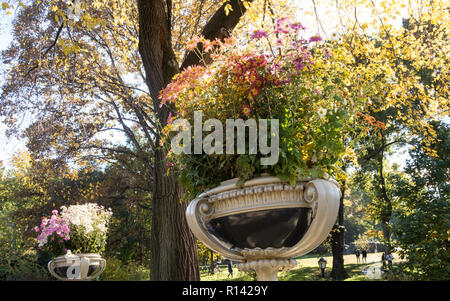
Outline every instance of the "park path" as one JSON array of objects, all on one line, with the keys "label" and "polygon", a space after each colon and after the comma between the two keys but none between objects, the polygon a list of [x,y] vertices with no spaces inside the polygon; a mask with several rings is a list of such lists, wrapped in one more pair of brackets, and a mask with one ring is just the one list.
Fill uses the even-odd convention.
[{"label": "park path", "polygon": [[382,264],[381,262],[377,262],[375,263],[363,268],[362,271],[362,272],[367,278],[372,279],[381,279],[383,273],[382,268]]}]

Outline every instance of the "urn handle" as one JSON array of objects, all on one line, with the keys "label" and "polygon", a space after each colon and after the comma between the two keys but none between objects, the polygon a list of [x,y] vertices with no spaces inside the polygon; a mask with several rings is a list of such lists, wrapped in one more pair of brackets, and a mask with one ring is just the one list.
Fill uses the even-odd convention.
[{"label": "urn handle", "polygon": [[100,258],[99,261],[99,267],[98,271],[86,278],[86,280],[94,279],[100,275],[104,270],[106,266],[106,260],[102,258]]},{"label": "urn handle", "polygon": [[64,281],[68,279],[66,279],[61,277],[57,274],[54,272],[55,266],[54,260],[51,260],[48,264],[48,269],[51,275],[59,280]]}]

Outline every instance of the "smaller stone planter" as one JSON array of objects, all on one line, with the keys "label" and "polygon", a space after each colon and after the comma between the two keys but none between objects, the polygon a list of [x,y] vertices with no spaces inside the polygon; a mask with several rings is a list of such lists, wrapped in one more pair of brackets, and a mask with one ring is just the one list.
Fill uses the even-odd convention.
[{"label": "smaller stone planter", "polygon": [[48,269],[51,275],[60,280],[65,281],[80,281],[94,279],[100,275],[104,270],[106,266],[106,260],[102,258],[99,254],[72,254],[70,251],[65,255],[57,257],[48,263]]}]

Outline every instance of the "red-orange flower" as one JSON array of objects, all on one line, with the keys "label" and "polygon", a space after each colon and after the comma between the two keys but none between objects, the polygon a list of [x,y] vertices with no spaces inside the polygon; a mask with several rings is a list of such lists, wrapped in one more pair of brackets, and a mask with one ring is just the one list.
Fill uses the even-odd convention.
[{"label": "red-orange flower", "polygon": [[251,112],[251,110],[250,106],[245,104],[245,105],[242,106],[242,112],[245,116],[249,116]]}]

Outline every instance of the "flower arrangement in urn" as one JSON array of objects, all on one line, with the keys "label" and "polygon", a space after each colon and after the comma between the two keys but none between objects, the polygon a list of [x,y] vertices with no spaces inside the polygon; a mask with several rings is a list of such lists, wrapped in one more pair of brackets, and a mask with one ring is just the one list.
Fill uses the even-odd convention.
[{"label": "flower arrangement in urn", "polygon": [[340,166],[345,158],[355,157],[351,145],[360,132],[358,126],[363,120],[363,111],[368,101],[368,92],[373,88],[359,85],[360,78],[351,55],[342,47],[336,47],[337,41],[324,41],[318,36],[304,37],[305,29],[302,24],[281,18],[276,24],[272,32],[259,30],[253,32],[248,43],[239,43],[230,39],[209,41],[201,37],[194,38],[186,47],[200,56],[202,64],[190,67],[178,74],[160,94],[161,104],[174,109],[169,115],[163,136],[171,141],[167,164],[168,172],[176,171],[186,189],[185,199],[192,200],[186,210],[187,222],[194,235],[211,249],[228,258],[241,262],[238,267],[245,271],[256,271],[260,280],[276,280],[278,270],[292,268],[296,263],[293,258],[306,254],[322,243],[332,229],[338,213],[340,193],[339,184],[331,178],[343,175]]},{"label": "flower arrangement in urn", "polygon": [[[333,41],[322,41],[320,36],[304,37],[305,29],[300,23],[281,18],[271,32],[260,30],[253,32],[246,46],[231,39],[210,41],[200,37],[195,38],[186,46],[192,51],[197,52],[205,64],[189,67],[175,77],[169,85],[160,92],[161,104],[176,108],[176,113],[170,114],[165,131],[167,137],[173,137],[177,119],[188,120],[191,125],[195,123],[194,112],[202,112],[203,129],[207,120],[215,120],[203,132],[203,145],[212,141],[207,137],[219,121],[225,131],[227,119],[255,120],[257,125],[263,119],[269,120],[268,128],[275,126],[271,120],[278,120],[279,134],[278,160],[273,164],[262,164],[262,159],[269,155],[251,151],[249,141],[240,144],[234,134],[234,146],[240,147],[246,152],[229,154],[223,146],[227,139],[215,139],[216,151],[209,154],[196,152],[193,148],[181,154],[169,153],[167,166],[171,169],[178,169],[181,181],[187,189],[187,198],[191,198],[227,179],[240,178],[240,183],[263,174],[269,174],[294,185],[296,179],[335,176],[340,170],[340,159],[344,156],[352,156],[352,149],[346,145],[347,138],[354,130],[367,99],[364,88],[353,89],[358,78],[352,71],[352,57],[343,48],[333,47]],[[274,143],[274,135],[267,129],[266,139],[268,147]],[[191,140],[196,140],[193,134]]]},{"label": "flower arrangement in urn", "polygon": [[34,229],[38,234],[37,238],[38,242],[38,248],[48,251],[52,257],[62,255],[69,251],[74,254],[81,253],[95,253],[100,254],[105,251],[108,226],[112,213],[111,209],[107,209],[94,203],[89,203],[82,205],[72,205],[68,207],[62,206],[60,212],[53,210],[50,218],[43,217],[40,226],[36,226]]}]

